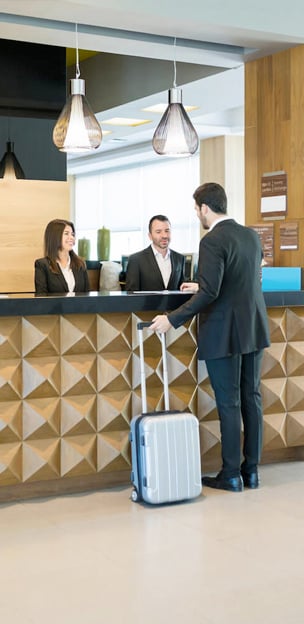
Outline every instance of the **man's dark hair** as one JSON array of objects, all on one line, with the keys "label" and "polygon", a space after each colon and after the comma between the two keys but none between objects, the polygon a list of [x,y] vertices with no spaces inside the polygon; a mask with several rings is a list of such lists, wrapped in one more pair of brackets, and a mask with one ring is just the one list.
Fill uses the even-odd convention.
[{"label": "man's dark hair", "polygon": [[227,214],[227,197],[224,188],[219,184],[209,182],[211,183],[205,183],[197,188],[194,193],[193,197],[197,205],[200,207],[205,203],[213,212]]},{"label": "man's dark hair", "polygon": [[164,215],[156,215],[152,217],[149,222],[149,232],[151,233],[153,221],[158,220],[164,222],[168,222],[171,226],[170,220]]}]

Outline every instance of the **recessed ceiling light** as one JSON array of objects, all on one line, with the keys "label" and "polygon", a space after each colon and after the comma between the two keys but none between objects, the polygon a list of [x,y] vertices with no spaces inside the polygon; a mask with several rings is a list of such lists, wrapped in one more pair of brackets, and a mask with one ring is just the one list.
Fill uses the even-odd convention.
[{"label": "recessed ceiling light", "polygon": [[107,120],[103,120],[101,124],[106,124],[118,126],[128,126],[133,127],[142,125],[147,123],[151,123],[151,120],[141,119],[125,118],[119,117],[115,117],[117,118],[112,118]]},{"label": "recessed ceiling light", "polygon": [[[164,113],[167,107],[168,107],[168,103],[160,103],[155,105],[154,105],[140,109],[143,111],[147,112],[160,113],[160,114]],[[189,105],[184,105],[184,107],[187,112],[199,109],[199,106]]]}]

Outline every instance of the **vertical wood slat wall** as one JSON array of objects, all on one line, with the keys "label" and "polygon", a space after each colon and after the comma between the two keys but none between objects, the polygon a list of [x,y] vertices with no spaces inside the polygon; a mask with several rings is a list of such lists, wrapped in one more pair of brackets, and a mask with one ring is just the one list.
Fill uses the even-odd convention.
[{"label": "vertical wood slat wall", "polygon": [[208,182],[216,182],[220,184],[225,188],[228,199],[228,211],[229,215],[237,220],[242,222],[245,213],[244,198],[244,140],[243,136],[219,136],[200,141],[200,180],[201,184]]},{"label": "vertical wood slat wall", "polygon": [[279,227],[285,221],[272,219],[275,229],[275,248],[274,265],[279,266],[303,266],[304,204],[304,46],[298,46],[255,61],[248,62],[245,67],[245,184],[246,206],[246,225],[265,222],[260,216],[261,186],[261,178],[263,174],[278,171],[286,171],[288,189],[286,222],[299,222],[299,250],[283,250],[279,249]]},{"label": "vertical wood slat wall", "polygon": [[17,180],[4,178],[0,183],[0,292],[32,292],[34,288],[34,260],[43,255],[43,235],[47,223],[54,218],[64,218],[69,219],[70,210],[69,199],[69,182]]}]

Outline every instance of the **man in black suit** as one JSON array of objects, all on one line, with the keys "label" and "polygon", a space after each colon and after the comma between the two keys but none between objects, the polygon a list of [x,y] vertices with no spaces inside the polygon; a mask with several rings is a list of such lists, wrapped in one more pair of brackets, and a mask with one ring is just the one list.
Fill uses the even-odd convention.
[{"label": "man in black suit", "polygon": [[151,245],[143,250],[129,256],[126,275],[126,291],[147,291],[178,290],[184,281],[184,256],[168,248],[171,240],[171,227],[169,219],[163,215],[155,215],[150,219],[149,226],[149,237],[151,241]]},{"label": "man in black suit", "polygon": [[[194,315],[199,314],[198,357],[205,360],[210,381],[214,391],[220,421],[222,452],[222,469],[216,477],[203,477],[203,484],[210,487],[234,491],[242,491],[244,486],[255,489],[259,485],[258,466],[261,454],[263,421],[260,388],[260,375],[263,349],[270,345],[267,313],[261,286],[260,272],[262,253],[259,237],[254,230],[239,224],[227,215],[227,200],[225,190],[217,183],[205,183],[194,192],[195,208],[202,225],[208,231],[200,243],[197,292],[184,304],[167,316],[159,315],[154,318],[150,329],[165,332],[171,327],[177,328]],[[243,458],[241,452],[241,419],[244,427]],[[182,288],[190,289],[190,283]]]}]

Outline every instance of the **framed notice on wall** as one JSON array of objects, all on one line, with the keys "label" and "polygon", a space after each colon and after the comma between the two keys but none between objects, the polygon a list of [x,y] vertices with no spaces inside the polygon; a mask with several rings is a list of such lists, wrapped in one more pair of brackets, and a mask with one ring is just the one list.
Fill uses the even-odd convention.
[{"label": "framed notice on wall", "polygon": [[274,224],[257,224],[249,226],[256,231],[260,239],[263,252],[263,266],[273,266],[274,260]]},{"label": "framed notice on wall", "polygon": [[295,250],[299,248],[299,227],[298,223],[292,223],[288,223],[280,224],[280,250]]},{"label": "framed notice on wall", "polygon": [[278,217],[285,218],[287,211],[287,174],[281,171],[279,172],[275,172],[263,174],[261,181],[261,216],[265,218]]}]

